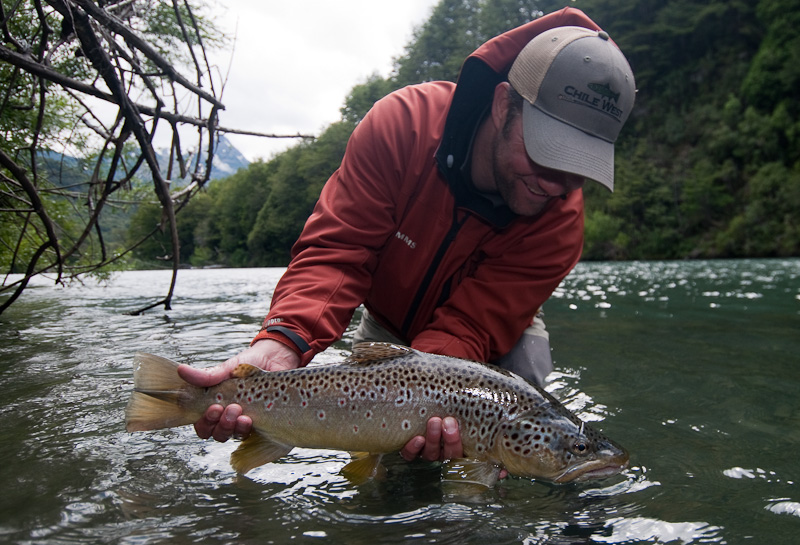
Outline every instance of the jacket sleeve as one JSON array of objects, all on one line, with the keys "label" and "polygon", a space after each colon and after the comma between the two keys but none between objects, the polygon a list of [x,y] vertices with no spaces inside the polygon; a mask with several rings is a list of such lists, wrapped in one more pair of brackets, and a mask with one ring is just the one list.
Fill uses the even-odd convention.
[{"label": "jacket sleeve", "polygon": [[583,243],[583,200],[581,191],[574,191],[566,203],[558,202],[559,210],[534,233],[528,233],[520,237],[506,237],[502,245],[487,245],[481,258],[466,275],[446,300],[434,313],[431,323],[413,339],[412,346],[422,351],[440,353],[480,361],[494,361],[509,352],[532,320],[535,314],[579,260]]},{"label": "jacket sleeve", "polygon": [[328,180],[313,211],[292,250],[292,261],[274,291],[270,309],[262,329],[253,342],[265,338],[278,340],[300,353],[303,366],[315,355],[340,338],[350,321],[354,311],[364,300],[370,288],[379,253],[389,237],[396,232],[395,205],[403,153],[398,151],[404,142],[392,140],[391,120],[398,115],[409,115],[402,111],[409,106],[400,99],[391,95],[377,103],[357,127],[351,136],[341,166]]}]

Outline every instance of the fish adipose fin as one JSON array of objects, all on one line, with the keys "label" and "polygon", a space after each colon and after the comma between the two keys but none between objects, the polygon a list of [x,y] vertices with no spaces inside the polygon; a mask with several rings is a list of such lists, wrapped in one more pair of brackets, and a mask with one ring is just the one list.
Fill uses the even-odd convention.
[{"label": "fish adipose fin", "polygon": [[230,461],[232,467],[240,474],[244,474],[254,468],[274,461],[288,454],[294,448],[276,442],[258,432],[254,432],[248,438],[244,440],[236,450],[232,453]]},{"label": "fish adipose fin", "polygon": [[263,374],[268,372],[253,365],[247,364],[239,364],[236,368],[232,370],[231,375],[236,378],[247,378],[254,375]]},{"label": "fish adipose fin", "polygon": [[351,452],[353,460],[344,466],[341,471],[342,475],[355,485],[361,485],[372,479],[378,480],[382,480],[386,477],[387,471],[385,467],[381,464],[382,454],[362,453]]},{"label": "fish adipose fin", "polygon": [[494,486],[498,479],[501,468],[489,462],[462,458],[450,460],[443,464],[443,488],[450,493],[461,495],[467,493],[480,493]]},{"label": "fish adipose fin", "polygon": [[134,389],[126,409],[126,430],[130,432],[151,430],[188,425],[198,420],[203,414],[186,406],[186,402],[191,395],[191,386],[181,379],[177,372],[178,364],[165,358],[145,353],[136,353],[134,360]]},{"label": "fish adipose fin", "polygon": [[352,353],[346,360],[354,363],[372,363],[384,360],[397,358],[413,353],[413,349],[397,344],[381,342],[364,342],[354,345]]}]

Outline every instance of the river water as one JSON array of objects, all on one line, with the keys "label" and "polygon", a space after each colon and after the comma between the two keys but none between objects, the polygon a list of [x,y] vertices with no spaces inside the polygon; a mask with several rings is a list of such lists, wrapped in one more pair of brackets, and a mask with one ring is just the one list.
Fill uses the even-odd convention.
[{"label": "river water", "polygon": [[[132,434],[124,432],[124,407],[132,387],[131,361],[137,350],[200,366],[222,361],[245,347],[258,328],[282,269],[181,270],[173,310],[154,309],[139,317],[125,314],[162,296],[170,279],[167,271],[124,272],[107,283],[57,287],[40,278],[0,319],[0,543],[366,543],[666,543],[791,544],[800,534],[800,259],[676,262],[580,263],[545,307],[556,369],[548,390],[631,452],[632,468],[604,482],[555,486],[512,477],[478,497],[451,497],[442,492],[436,465],[391,460],[388,480],[354,487],[337,473],[349,458],[340,452],[297,449],[288,457],[238,478],[226,461],[235,444],[200,441],[189,428]],[[349,336],[314,360],[318,363],[338,361],[349,347]]]}]

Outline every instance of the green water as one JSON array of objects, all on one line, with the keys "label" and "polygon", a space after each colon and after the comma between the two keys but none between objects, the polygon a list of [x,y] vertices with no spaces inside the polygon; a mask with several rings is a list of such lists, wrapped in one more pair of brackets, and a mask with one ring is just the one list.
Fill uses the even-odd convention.
[{"label": "green water", "polygon": [[[633,466],[621,476],[592,484],[557,486],[510,478],[482,497],[454,498],[442,494],[435,465],[393,461],[387,481],[354,487],[337,474],[348,458],[340,452],[297,450],[281,462],[264,466],[239,479],[226,462],[235,445],[200,441],[189,428],[131,435],[123,431],[123,411],[131,386],[131,360],[136,351],[147,351],[196,365],[211,365],[240,351],[257,330],[282,269],[181,271],[173,311],[154,310],[138,318],[123,314],[161,296],[168,283],[168,272],[121,273],[107,286],[86,285],[61,288],[41,280],[0,318],[0,542],[5,543],[462,543],[664,543],[795,544],[800,527],[800,369],[800,260],[771,260],[580,264],[545,307],[556,369],[548,390],[631,452]],[[348,339],[317,357],[320,363],[339,360],[348,347]]]}]

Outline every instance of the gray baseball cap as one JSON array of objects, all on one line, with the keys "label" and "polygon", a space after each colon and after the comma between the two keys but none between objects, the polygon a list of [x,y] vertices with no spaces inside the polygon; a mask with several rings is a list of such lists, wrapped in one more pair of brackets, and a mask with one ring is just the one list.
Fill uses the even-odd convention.
[{"label": "gray baseball cap", "polygon": [[614,186],[614,144],[633,107],[636,92],[633,74],[629,64],[622,53],[605,32],[572,26],[552,28],[535,37],[522,49],[512,66],[508,77],[510,85],[526,99],[523,103],[523,130],[526,149],[532,161],[545,167],[577,174],[600,183],[612,191]]}]

